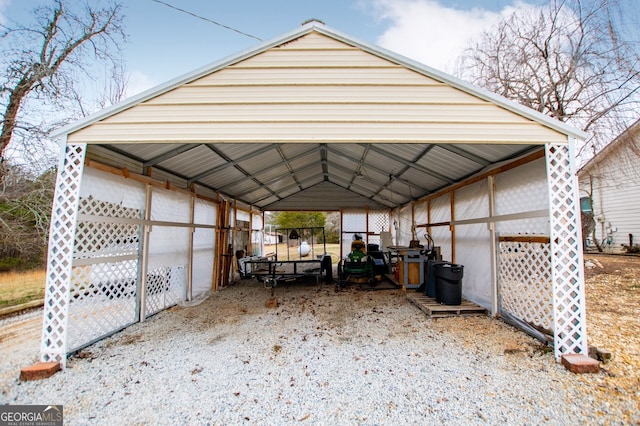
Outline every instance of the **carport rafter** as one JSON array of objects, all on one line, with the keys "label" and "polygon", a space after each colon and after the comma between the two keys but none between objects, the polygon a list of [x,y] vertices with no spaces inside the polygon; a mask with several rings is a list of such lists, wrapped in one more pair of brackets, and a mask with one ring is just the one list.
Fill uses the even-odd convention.
[{"label": "carport rafter", "polygon": [[[232,160],[224,155],[220,155],[218,150],[211,149],[211,151],[220,156],[221,158],[226,159],[224,164],[215,167],[198,174],[189,179],[188,182],[189,183],[199,182],[202,178],[217,173],[231,167],[237,166],[240,162],[248,160],[254,158],[267,152],[273,148],[274,146],[268,145],[247,155],[241,159],[237,160]],[[208,146],[212,144],[204,144]],[[279,144],[273,144],[277,146]]]},{"label": "carport rafter", "polygon": [[[395,161],[396,161],[411,168],[435,178],[443,181],[447,184],[451,184],[454,183],[454,180],[448,177],[430,170],[413,162],[410,160],[404,159],[391,152],[386,151],[379,148],[372,144],[371,150],[372,150],[382,155],[389,157]],[[421,158],[429,152],[435,145],[430,144],[423,153],[420,157]]]},{"label": "carport rafter", "polygon": [[[272,193],[272,195],[279,199],[280,199],[279,195],[268,187],[264,186],[262,182],[256,178],[250,173],[237,164],[233,164],[234,169],[235,168],[247,177],[254,181],[258,186],[262,187],[268,191]],[[232,160],[218,149],[211,144],[207,144],[206,147],[226,161],[233,162]]]},{"label": "carport rafter", "polygon": [[[344,152],[329,148],[328,147],[328,151],[336,155],[338,155],[348,159],[354,162],[360,161],[355,157]],[[415,188],[423,192],[429,193],[430,191],[416,184],[406,180],[398,177],[397,181],[401,182],[407,185]],[[378,168],[370,164],[364,164],[365,169],[369,168],[370,169],[384,175],[388,175],[388,171]],[[343,168],[334,163],[329,162],[329,165],[339,170],[345,171],[349,173],[354,173],[353,170]],[[354,178],[350,183],[354,182],[355,180]],[[368,194],[366,198],[370,198]],[[376,192],[373,196],[374,196],[378,193]]]},{"label": "carport rafter", "polygon": [[[296,159],[302,158],[309,155],[318,150],[318,146],[300,153],[293,156],[287,160],[288,162],[298,160]],[[249,176],[245,177],[245,180],[261,174],[272,169],[273,169],[274,165],[270,165],[263,168],[253,173],[251,177]],[[260,187],[266,190],[268,185],[272,183],[281,179],[281,176],[279,176],[263,182],[264,186]],[[231,185],[227,185],[221,188],[226,188]],[[248,159],[247,158],[243,158],[242,162]],[[233,185],[237,184],[237,182],[234,182]]]}]

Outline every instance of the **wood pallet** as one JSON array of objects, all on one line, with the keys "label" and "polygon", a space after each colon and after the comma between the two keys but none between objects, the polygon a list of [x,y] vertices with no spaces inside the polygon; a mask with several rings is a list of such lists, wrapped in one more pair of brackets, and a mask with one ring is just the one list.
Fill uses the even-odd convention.
[{"label": "wood pallet", "polygon": [[462,303],[459,305],[446,305],[438,303],[435,298],[429,297],[422,293],[410,290],[407,290],[407,298],[430,317],[435,318],[466,315],[487,315],[487,309],[465,299],[462,299]]}]

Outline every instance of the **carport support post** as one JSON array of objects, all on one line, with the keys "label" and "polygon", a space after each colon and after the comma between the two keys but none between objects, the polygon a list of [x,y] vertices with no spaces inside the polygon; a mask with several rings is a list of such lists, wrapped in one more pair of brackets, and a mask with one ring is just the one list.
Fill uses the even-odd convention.
[{"label": "carport support post", "polygon": [[147,183],[146,190],[143,233],[142,252],[140,274],[139,280],[140,284],[139,289],[139,321],[144,322],[146,318],[146,306],[147,286],[149,243],[149,235],[151,231],[151,227],[150,222],[151,218],[152,198],[152,185],[148,184]]},{"label": "carport support post", "polygon": [[573,146],[573,139],[569,138],[568,145],[559,145],[547,144],[545,148],[547,169],[547,179],[549,187],[549,209],[554,325],[554,343],[555,357],[559,361],[563,354],[579,353],[587,355],[586,319],[582,246],[578,187]]},{"label": "carport support post", "polygon": [[[491,267],[491,277],[492,299],[491,313],[494,318],[498,316],[498,275],[497,266],[498,264],[497,249],[496,224],[494,220],[487,223],[490,235]],[[487,178],[489,205],[489,217],[495,217],[495,179],[494,175],[489,175]]]},{"label": "carport support post", "polygon": [[60,160],[57,177],[50,224],[47,267],[41,348],[41,359],[46,362],[56,361],[65,367],[68,344],[68,323],[73,259],[78,210],[86,149],[86,144],[68,145],[64,144],[61,148]]},{"label": "carport support post", "polygon": [[[187,282],[186,297],[187,301],[192,301],[193,262],[193,251],[194,239],[195,227],[191,226],[189,229],[189,240],[188,253],[187,276]],[[190,198],[190,224],[194,226],[195,216],[195,193]]]}]

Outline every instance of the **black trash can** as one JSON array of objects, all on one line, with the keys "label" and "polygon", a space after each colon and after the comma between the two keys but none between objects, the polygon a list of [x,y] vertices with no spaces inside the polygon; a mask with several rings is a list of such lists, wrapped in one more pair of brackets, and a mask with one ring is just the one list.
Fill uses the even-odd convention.
[{"label": "black trash can", "polygon": [[436,282],[436,299],[438,303],[442,303],[446,305],[461,305],[461,296],[463,272],[463,265],[446,263],[447,264],[434,265]]},{"label": "black trash can", "polygon": [[437,265],[450,264],[450,262],[433,260],[427,260],[425,270],[425,287],[423,290],[427,296],[432,298],[436,298],[436,285],[435,268]]}]

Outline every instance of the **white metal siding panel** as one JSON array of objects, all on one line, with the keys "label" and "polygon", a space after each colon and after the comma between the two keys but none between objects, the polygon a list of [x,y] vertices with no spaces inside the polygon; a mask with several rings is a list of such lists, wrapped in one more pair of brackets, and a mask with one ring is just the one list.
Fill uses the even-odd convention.
[{"label": "white metal siding panel", "polygon": [[[223,104],[227,103],[254,104],[272,103],[277,104],[295,103],[304,104],[327,103],[382,103],[386,104],[403,103],[414,103],[473,104],[484,105],[486,101],[475,98],[461,91],[442,85],[405,85],[399,86],[337,85],[300,85],[290,84],[278,86],[212,86],[208,87],[184,86],[148,101],[149,105],[160,104],[169,107],[173,104]],[[353,73],[358,70],[348,70]]]},{"label": "white metal siding panel", "polygon": [[303,48],[307,49],[314,48],[318,49],[339,48],[350,49],[351,47],[332,38],[316,32],[312,32],[302,37],[298,38],[282,45],[278,48],[283,49],[296,49]]},{"label": "white metal siding panel", "polygon": [[434,103],[432,99],[425,99],[425,103],[410,102],[405,104],[395,103],[374,103],[370,104],[347,102],[339,103],[335,102],[300,104],[285,103],[279,98],[279,102],[256,104],[186,104],[176,108],[169,108],[165,105],[153,104],[146,104],[135,107],[127,112],[109,119],[105,123],[176,123],[209,121],[224,122],[279,121],[340,121],[346,118],[356,121],[386,121],[409,122],[415,121],[464,123],[531,123],[531,121],[489,104],[474,105]]},{"label": "white metal siding panel", "polygon": [[539,124],[471,95],[372,54],[325,36],[313,32],[280,47],[276,47],[153,98],[69,135],[68,142],[97,143],[260,142],[356,142],[511,143],[566,143],[566,137]]},{"label": "white metal siding panel", "polygon": [[190,86],[225,86],[268,85],[296,84],[300,85],[317,84],[336,84],[343,85],[347,84],[376,85],[386,84],[403,85],[411,84],[418,85],[438,85],[442,83],[413,71],[398,67],[387,63],[383,66],[358,69],[358,73],[352,72],[348,73],[342,68],[305,68],[303,73],[300,67],[295,67],[266,72],[262,69],[256,68],[227,68],[208,75],[188,84]]},{"label": "white metal siding panel", "polygon": [[[629,143],[624,147],[628,149],[616,149],[600,160],[588,170],[593,182],[593,211],[596,222],[596,237],[601,241],[610,236],[612,240],[611,248],[619,252],[623,244],[629,244],[629,234],[633,235],[634,244],[640,244],[640,221],[638,212],[640,211],[640,173],[638,169],[639,160]],[[587,184],[582,186],[582,191],[589,191],[588,180]],[[584,177],[581,182],[585,181]]]},{"label": "white metal siding panel", "polygon": [[442,123],[407,123],[317,122],[303,123],[281,122],[269,123],[166,123],[156,124],[151,128],[144,124],[110,125],[98,124],[73,134],[73,141],[88,143],[99,143],[106,138],[114,142],[120,138],[124,141],[136,141],[142,143],[170,143],[180,140],[187,142],[200,142],[206,140],[210,142],[298,142],[303,143],[323,141],[339,143],[344,142],[381,142],[430,143],[520,143],[525,144],[538,143],[545,139],[549,142],[560,143],[564,139],[560,134],[542,135],[537,132],[538,128],[535,124],[522,125],[506,124],[499,125]]}]

